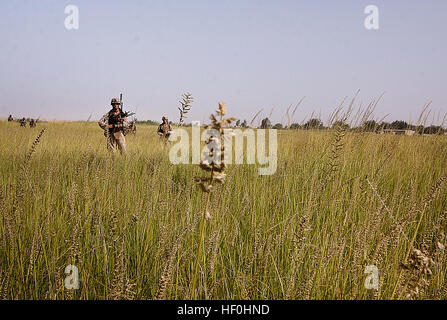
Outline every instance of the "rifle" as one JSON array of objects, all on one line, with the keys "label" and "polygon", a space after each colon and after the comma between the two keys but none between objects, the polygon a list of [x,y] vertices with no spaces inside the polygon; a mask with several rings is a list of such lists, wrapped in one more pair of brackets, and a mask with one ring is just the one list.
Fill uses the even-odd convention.
[{"label": "rifle", "polygon": [[120,109],[119,107],[121,114],[123,111],[122,112],[123,105],[123,95],[124,94],[120,93]]},{"label": "rifle", "polygon": [[120,106],[119,111],[120,109],[120,114],[123,114],[125,118],[126,117],[129,117],[135,115],[135,112],[123,112],[123,95],[124,94],[120,93]]}]

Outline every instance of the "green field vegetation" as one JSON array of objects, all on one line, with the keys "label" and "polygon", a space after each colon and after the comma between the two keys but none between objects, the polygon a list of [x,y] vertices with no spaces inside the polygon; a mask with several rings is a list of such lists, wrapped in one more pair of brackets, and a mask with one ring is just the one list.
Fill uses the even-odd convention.
[{"label": "green field vegetation", "polygon": [[[198,165],[171,165],[168,150],[158,138],[155,126],[139,125],[137,135],[127,135],[128,154],[112,156],[107,152],[105,137],[96,123],[39,123],[36,128],[21,128],[15,123],[0,122],[0,269],[0,298],[7,299],[406,299],[447,299],[447,260],[445,254],[447,218],[447,136],[402,136],[332,130],[279,130],[278,135],[278,169],[273,176],[258,176],[256,165],[228,165],[226,181],[211,193],[208,208],[211,218],[203,219],[208,195],[202,192],[193,177],[203,175]],[[80,286],[78,290],[64,290],[65,267],[71,263],[79,268]],[[377,265],[381,282],[378,291],[364,289],[367,265]],[[47,128],[39,141],[35,141],[43,127]]]}]

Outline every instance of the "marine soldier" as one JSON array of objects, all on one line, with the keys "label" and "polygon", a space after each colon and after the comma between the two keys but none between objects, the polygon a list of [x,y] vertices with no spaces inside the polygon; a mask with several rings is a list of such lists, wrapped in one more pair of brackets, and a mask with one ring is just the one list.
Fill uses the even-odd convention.
[{"label": "marine soldier", "polygon": [[128,126],[128,122],[126,114],[120,110],[120,100],[117,98],[112,98],[111,103],[112,109],[101,118],[98,123],[100,127],[104,130],[107,137],[107,148],[111,151],[115,153],[118,148],[122,155],[123,154],[126,153],[126,148],[125,131]]},{"label": "marine soldier", "polygon": [[27,123],[25,118],[24,117],[20,120],[19,121],[21,127],[26,127],[26,123]]},{"label": "marine soldier", "polygon": [[9,115],[8,120],[8,122],[11,122],[15,120],[13,118],[12,115]]},{"label": "marine soldier", "polygon": [[172,130],[173,130],[171,125],[169,124],[168,119],[167,117],[163,116],[162,118],[162,122],[159,126],[157,132],[160,137],[164,137],[167,139],[168,139],[170,135]]},{"label": "marine soldier", "polygon": [[36,122],[38,122],[33,119],[31,119],[29,124],[31,128],[32,128],[36,127]]}]

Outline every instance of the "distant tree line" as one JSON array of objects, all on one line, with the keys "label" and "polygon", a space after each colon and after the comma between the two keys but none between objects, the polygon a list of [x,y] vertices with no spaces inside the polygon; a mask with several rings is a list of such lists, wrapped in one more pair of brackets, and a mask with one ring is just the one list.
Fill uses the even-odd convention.
[{"label": "distant tree line", "polygon": [[142,120],[137,120],[136,123],[137,124],[155,125],[159,125],[161,123],[151,120],[146,120],[140,121]]},{"label": "distant tree line", "polygon": [[[356,127],[351,127],[349,124],[342,121],[336,121],[329,126],[325,126],[321,120],[317,118],[311,118],[306,122],[301,124],[297,123],[293,123],[288,126],[284,126],[280,123],[272,124],[269,118],[265,118],[261,120],[260,128],[265,129],[286,129],[295,130],[299,129],[304,130],[321,130],[338,127],[344,130],[354,130],[366,132],[379,132],[386,129],[401,130],[412,130],[420,134],[442,134],[447,133],[447,129],[440,126],[433,125],[427,126],[417,125],[413,125],[401,120],[397,120],[390,123],[388,122],[378,122],[374,120],[369,120],[365,122],[360,126]],[[237,120],[234,127],[245,128],[249,127],[246,120]],[[147,120],[143,121],[137,121],[136,124],[158,125],[158,122],[151,120]]]},{"label": "distant tree line", "polygon": [[418,125],[411,125],[406,122],[401,120],[397,120],[390,123],[384,122],[379,123],[373,120],[369,120],[364,123],[362,127],[363,131],[374,132],[379,132],[383,130],[389,129],[398,130],[412,130],[420,134],[443,134],[447,132],[447,130],[441,126],[432,125],[428,126]]},{"label": "distant tree line", "polygon": [[288,129],[295,130],[293,129],[312,130],[320,130],[339,127],[345,130],[359,130],[365,132],[379,132],[386,129],[399,130],[411,130],[421,134],[442,134],[447,133],[447,129],[440,126],[433,125],[427,126],[417,125],[413,125],[401,120],[397,120],[390,123],[388,122],[378,122],[374,120],[369,120],[365,122],[360,126],[351,128],[349,124],[342,121],[336,121],[329,127],[324,125],[321,119],[313,118],[302,124],[296,123],[292,123],[289,127],[285,127],[280,123],[272,125],[270,120],[268,118],[264,118],[261,122],[260,128],[266,129],[270,128],[277,129]]}]

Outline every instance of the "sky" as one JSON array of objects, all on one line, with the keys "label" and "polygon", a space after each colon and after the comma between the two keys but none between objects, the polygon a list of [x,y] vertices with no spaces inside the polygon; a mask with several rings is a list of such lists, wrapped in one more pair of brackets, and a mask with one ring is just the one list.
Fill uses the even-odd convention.
[{"label": "sky", "polygon": [[[195,98],[187,121],[208,121],[209,114],[216,109],[219,101],[226,102],[228,115],[250,121],[259,110],[263,110],[258,118],[269,116],[273,107],[272,123],[281,122],[287,108],[305,97],[292,122],[301,122],[314,112],[325,121],[333,109],[346,97],[351,98],[360,89],[357,102],[364,105],[385,93],[375,111],[377,120],[388,114],[387,121],[399,119],[415,123],[425,103],[431,101],[432,121],[437,124],[447,111],[446,81],[447,69],[447,51],[446,30],[447,0],[395,0],[391,1],[361,0],[255,1],[249,0],[225,1],[77,0],[0,0],[0,117],[35,117],[74,120],[96,120],[110,109],[110,100],[122,92],[125,110],[136,111],[138,120],[160,120],[164,114],[176,123],[179,117],[177,106],[182,93],[190,91]],[[379,30],[367,30],[364,25],[366,5],[375,5],[379,10]],[[67,5],[76,5],[79,10],[79,30],[68,30],[64,27]]]}]

